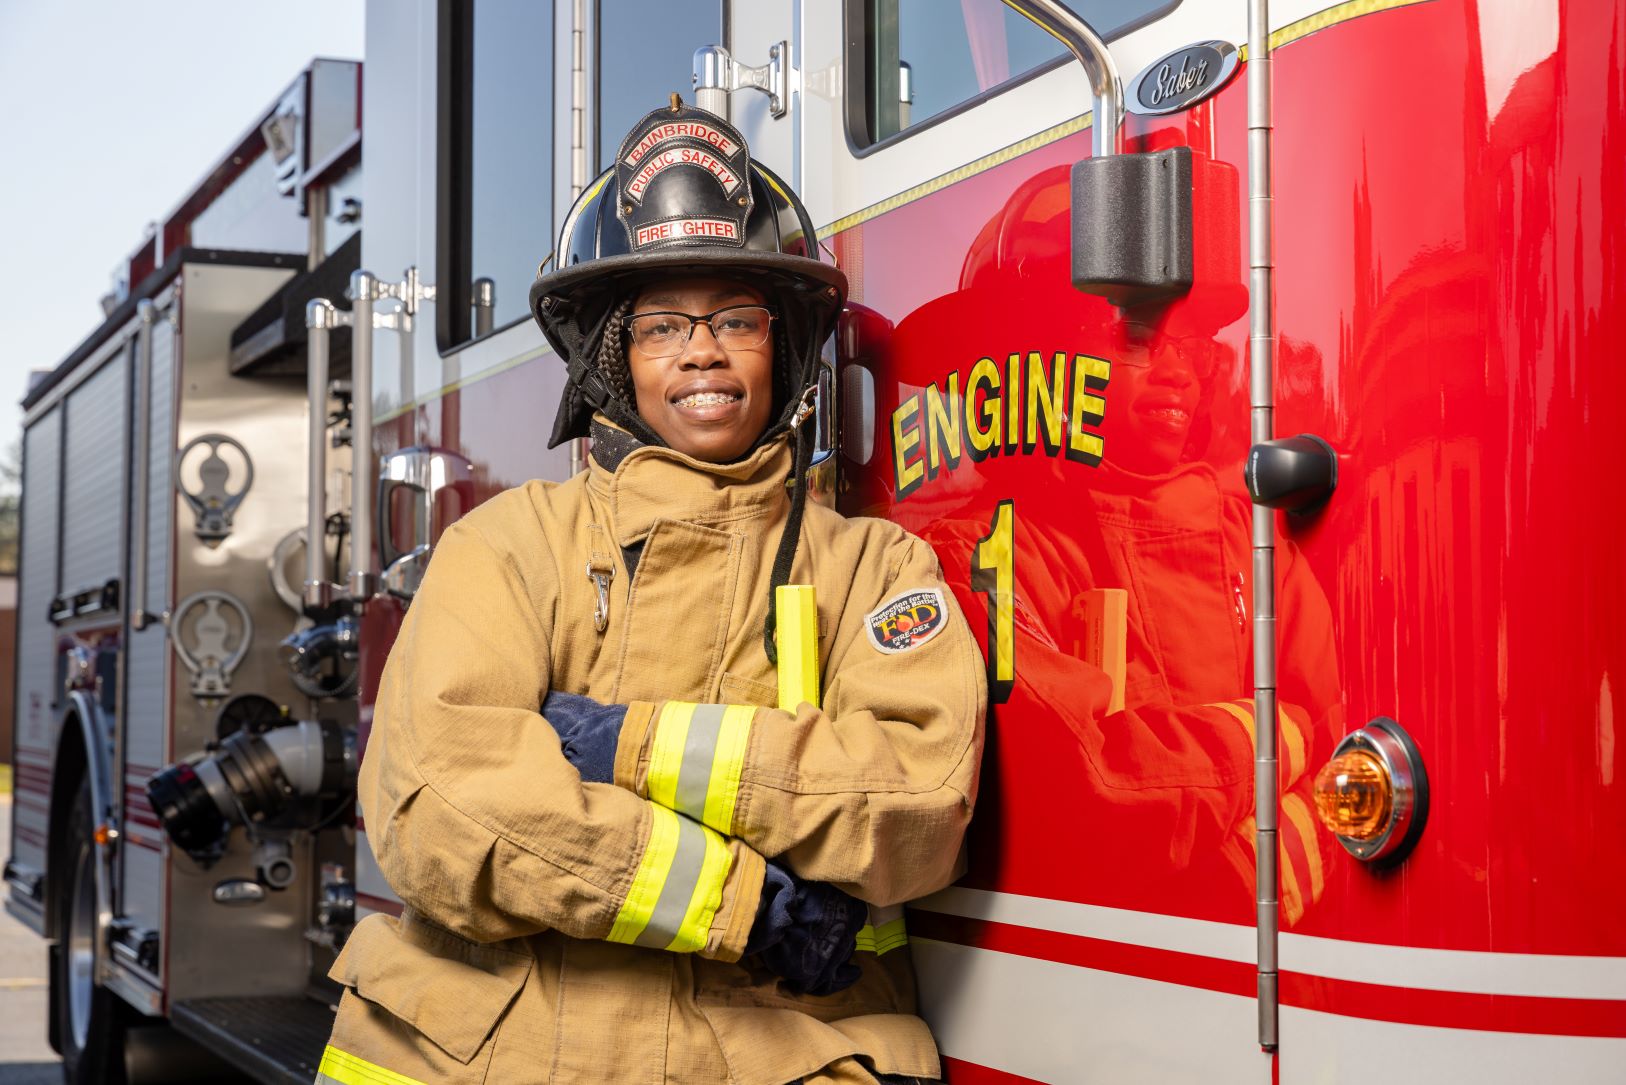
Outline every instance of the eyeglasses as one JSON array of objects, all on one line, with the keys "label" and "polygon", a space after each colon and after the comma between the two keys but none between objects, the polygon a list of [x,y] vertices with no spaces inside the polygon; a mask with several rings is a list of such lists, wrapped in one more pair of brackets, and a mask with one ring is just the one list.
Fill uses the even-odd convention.
[{"label": "eyeglasses", "polygon": [[1133,368],[1173,368],[1184,365],[1198,380],[1211,379],[1225,358],[1225,350],[1210,336],[1180,336],[1153,330],[1142,325],[1122,325],[1120,339],[1115,345],[1118,355],[1112,359],[1113,364]]},{"label": "eyeglasses", "polygon": [[726,307],[701,316],[669,311],[633,314],[627,327],[632,343],[645,354],[656,357],[672,357],[682,353],[691,339],[696,323],[705,323],[724,351],[748,350],[761,346],[767,339],[774,314],[764,306],[746,305]]}]

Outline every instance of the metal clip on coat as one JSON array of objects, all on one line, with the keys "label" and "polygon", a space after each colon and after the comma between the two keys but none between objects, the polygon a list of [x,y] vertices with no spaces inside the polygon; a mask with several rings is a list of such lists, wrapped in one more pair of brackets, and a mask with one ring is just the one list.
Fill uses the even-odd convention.
[{"label": "metal clip on coat", "polygon": [[594,618],[595,630],[601,634],[605,631],[608,623],[609,605],[609,585],[614,576],[614,569],[612,565],[589,562],[586,568],[586,575],[593,581],[596,591]]}]

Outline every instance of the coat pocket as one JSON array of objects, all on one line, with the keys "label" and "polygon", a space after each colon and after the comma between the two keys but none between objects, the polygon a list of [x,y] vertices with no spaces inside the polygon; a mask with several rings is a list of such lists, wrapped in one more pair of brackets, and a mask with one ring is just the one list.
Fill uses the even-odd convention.
[{"label": "coat pocket", "polygon": [[532,954],[468,941],[417,919],[409,910],[400,920],[377,913],[358,924],[328,975],[347,988],[324,1064],[329,1060],[381,1068],[410,1080],[461,1082],[483,1082],[497,1025],[524,985],[535,960]]},{"label": "coat pocket", "polygon": [[772,708],[778,706],[778,686],[733,672],[726,672],[721,679],[718,702],[725,704],[734,704]]}]

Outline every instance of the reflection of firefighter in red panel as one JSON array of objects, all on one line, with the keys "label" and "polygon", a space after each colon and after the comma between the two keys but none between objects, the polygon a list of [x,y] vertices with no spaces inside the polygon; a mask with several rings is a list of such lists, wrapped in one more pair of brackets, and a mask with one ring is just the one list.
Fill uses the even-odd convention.
[{"label": "reflection of firefighter in red panel", "polygon": [[[932,424],[935,391],[920,393],[922,484],[892,512],[934,543],[968,613],[991,610],[992,577],[966,576],[989,541],[995,501],[1012,503],[1012,665],[1007,698],[991,729],[990,787],[1003,790],[984,810],[1000,812],[973,827],[973,884],[1138,908],[1240,918],[1251,909],[1254,879],[1251,505],[1241,486],[1241,432],[1216,435],[1215,420],[1247,419],[1238,352],[1213,334],[1240,316],[1240,292],[1198,288],[1187,302],[1130,318],[1067,289],[1065,200],[1045,197],[1067,178],[1060,170],[1041,175],[1017,192],[968,257],[960,291],[909,314],[894,331],[889,350],[907,382],[911,364],[967,372],[981,353],[995,360],[1002,382],[963,387],[968,448],[978,423],[996,419],[1002,431],[974,468],[931,470],[948,457],[941,428]],[[1338,688],[1327,600],[1289,542],[1277,549],[1280,642],[1292,645],[1280,674],[1282,919],[1291,926],[1324,887],[1326,859],[1314,833],[1308,766],[1319,763],[1342,728],[1335,709]],[[1023,862],[1021,839],[1042,824],[1080,826],[1085,833],[1052,835],[1051,866]],[[1113,678],[1091,653],[1104,634],[1124,642],[1122,678]],[[1092,627],[1104,617],[1100,589],[1121,589],[1126,596],[1119,633]],[[1100,462],[1089,465],[1065,454],[1081,438],[1080,419],[1102,440]],[[1047,400],[1060,393],[1060,454],[1047,455]],[[1056,840],[1079,849],[1075,861],[1054,864]],[[1104,380],[1072,379],[1087,365],[1111,372]],[[1084,761],[1064,767],[1069,747]],[[992,621],[987,649],[997,655]],[[1035,774],[1055,775],[1053,789]]]}]

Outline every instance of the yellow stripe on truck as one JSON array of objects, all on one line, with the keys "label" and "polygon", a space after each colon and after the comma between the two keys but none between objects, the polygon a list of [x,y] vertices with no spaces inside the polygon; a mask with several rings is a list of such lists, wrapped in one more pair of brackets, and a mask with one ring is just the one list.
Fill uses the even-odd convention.
[{"label": "yellow stripe on truck", "polygon": [[394,1072],[329,1045],[325,1049],[314,1085],[426,1085],[421,1081]]},{"label": "yellow stripe on truck", "polygon": [[650,837],[628,893],[607,938],[611,941],[679,952],[694,952],[705,946],[733,859],[721,834],[661,806],[650,803],[652,822]]}]

